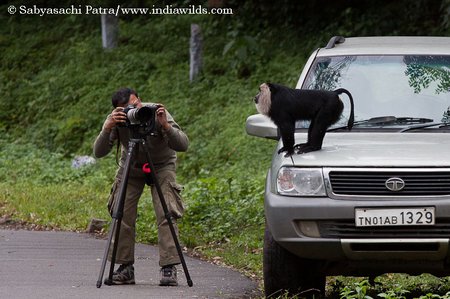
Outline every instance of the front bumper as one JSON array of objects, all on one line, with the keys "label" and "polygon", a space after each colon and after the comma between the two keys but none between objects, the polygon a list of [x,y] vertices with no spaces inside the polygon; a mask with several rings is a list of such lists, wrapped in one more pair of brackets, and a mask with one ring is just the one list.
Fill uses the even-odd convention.
[{"label": "front bumper", "polygon": [[[303,258],[342,262],[360,269],[382,270],[382,272],[427,272],[446,275],[448,267],[450,228],[450,199],[444,198],[435,199],[427,198],[426,202],[419,198],[408,200],[392,198],[392,200],[360,199],[332,199],[328,197],[297,197],[281,196],[270,191],[270,171],[267,177],[265,196],[265,209],[267,225],[275,241],[291,252]],[[355,214],[355,208],[380,207],[423,207],[424,205],[435,207],[436,226],[422,227],[396,228],[389,227],[377,228],[356,228],[354,224]],[[334,234],[329,232],[335,230]]]}]

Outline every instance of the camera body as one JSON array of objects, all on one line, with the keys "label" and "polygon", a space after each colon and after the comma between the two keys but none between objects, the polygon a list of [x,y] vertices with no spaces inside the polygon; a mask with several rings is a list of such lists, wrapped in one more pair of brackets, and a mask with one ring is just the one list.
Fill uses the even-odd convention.
[{"label": "camera body", "polygon": [[123,111],[127,117],[126,121],[121,126],[130,128],[139,131],[140,134],[145,135],[156,135],[156,117],[155,119],[157,109],[161,106],[154,104],[150,104],[138,108],[132,105],[125,107]]}]

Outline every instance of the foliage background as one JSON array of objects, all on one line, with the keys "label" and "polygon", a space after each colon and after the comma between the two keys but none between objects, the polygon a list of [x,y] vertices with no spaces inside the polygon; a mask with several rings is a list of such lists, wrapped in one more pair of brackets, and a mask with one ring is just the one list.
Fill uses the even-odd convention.
[{"label": "foliage background", "polygon": [[[163,102],[190,137],[191,143],[189,151],[179,155],[179,181],[185,185],[184,197],[188,208],[181,224],[182,242],[194,251],[229,264],[251,275],[261,276],[261,253],[264,222],[263,199],[264,180],[275,142],[246,136],[244,128],[246,117],[256,112],[252,100],[260,83],[268,81],[294,86],[304,63],[313,50],[324,45],[332,35],[357,36],[384,35],[450,35],[450,0],[341,1],[312,0],[308,1],[230,0],[223,5],[234,9],[234,15],[201,15],[121,16],[119,46],[110,52],[101,48],[100,15],[33,16],[7,13],[8,5],[33,5],[32,1],[10,1],[0,7],[0,135],[0,210],[1,216],[61,229],[84,230],[91,218],[107,218],[105,205],[116,167],[113,153],[91,166],[77,170],[70,167],[74,155],[91,155],[93,142],[107,114],[111,111],[110,95],[121,86],[136,88],[143,100]],[[189,82],[189,48],[190,26],[194,22],[201,26],[204,44],[204,69],[201,77],[194,83]],[[138,224],[139,241],[156,242],[156,230],[148,192],[141,200]],[[134,7],[208,5],[206,1],[136,1],[127,1],[123,6]],[[72,5],[71,1],[40,1],[39,7],[63,7]],[[78,1],[77,5],[112,7],[112,1]]]}]

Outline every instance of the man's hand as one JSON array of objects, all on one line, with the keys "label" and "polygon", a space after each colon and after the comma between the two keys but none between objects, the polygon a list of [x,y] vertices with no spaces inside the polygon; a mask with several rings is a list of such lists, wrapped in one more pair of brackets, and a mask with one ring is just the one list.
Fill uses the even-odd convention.
[{"label": "man's hand", "polygon": [[171,124],[169,123],[167,119],[167,115],[165,107],[161,104],[158,104],[158,108],[156,111],[156,117],[158,121],[161,125],[163,129],[164,130],[166,131],[170,129],[171,128]]},{"label": "man's hand", "polygon": [[126,114],[123,112],[124,108],[122,107],[118,107],[114,109],[108,118],[105,124],[104,128],[108,130],[110,130],[118,124],[121,123],[125,123],[125,122],[127,118]]}]

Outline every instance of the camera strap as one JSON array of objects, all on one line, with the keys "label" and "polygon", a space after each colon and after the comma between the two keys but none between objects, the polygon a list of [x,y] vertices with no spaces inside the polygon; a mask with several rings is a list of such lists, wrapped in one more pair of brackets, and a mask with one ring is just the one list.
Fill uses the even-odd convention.
[{"label": "camera strap", "polygon": [[117,127],[115,127],[115,128],[117,135],[117,142],[115,158],[116,162],[117,165],[120,166],[119,161],[119,157],[118,159],[119,153],[119,149],[121,144],[120,140],[120,136],[119,131]]}]

